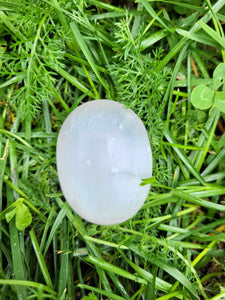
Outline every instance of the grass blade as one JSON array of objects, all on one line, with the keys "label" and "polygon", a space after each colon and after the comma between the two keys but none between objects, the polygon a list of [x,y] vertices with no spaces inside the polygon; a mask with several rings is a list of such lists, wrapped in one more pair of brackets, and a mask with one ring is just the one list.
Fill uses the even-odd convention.
[{"label": "grass blade", "polygon": [[[151,282],[154,280],[154,276],[149,272],[140,267],[134,263],[125,256],[121,250],[120,252],[124,258],[137,274],[143,278],[145,280],[149,282]],[[166,292],[167,294],[172,286],[171,284],[157,277],[156,276],[155,282],[155,286],[157,289]]]},{"label": "grass blade", "polygon": [[[189,170],[195,177],[195,178],[199,180],[199,182],[203,184],[204,186],[205,182],[204,179],[202,177],[194,167],[190,161],[187,157],[185,153],[180,149],[173,146],[172,147],[179,157],[183,162],[185,165]],[[177,144],[177,143],[171,134],[167,129],[164,133],[165,136],[169,143],[173,144]]]},{"label": "grass blade", "polygon": [[[70,221],[78,231],[81,235],[83,238],[86,234],[86,231],[84,226],[79,216],[75,214],[72,213],[68,203],[66,202],[64,203],[61,199],[57,197],[56,200],[57,204],[62,208],[64,205],[66,206],[68,210],[67,212],[67,216]],[[98,273],[103,285],[107,292],[111,292],[111,288],[105,273],[102,269],[103,268],[96,268],[98,272]],[[87,240],[85,240],[85,241],[90,252],[96,256],[101,259],[102,257],[100,252],[96,246],[91,242]]]},{"label": "grass blade", "polygon": [[33,230],[33,228],[30,232],[30,235],[34,250],[41,270],[45,281],[48,287],[53,288],[53,286],[50,275],[48,271],[48,269],[45,263],[43,255],[42,256],[41,251],[35,234]]},{"label": "grass blade", "polygon": [[151,260],[150,261],[154,264],[158,266],[158,267],[164,270],[177,280],[179,282],[183,285],[182,286],[186,287],[189,292],[193,295],[194,299],[199,299],[198,295],[197,297],[194,289],[192,284],[191,283],[184,274],[180,272],[180,271],[166,263],[161,261],[156,258],[155,258]]},{"label": "grass blade", "polygon": [[96,288],[88,285],[82,284],[78,284],[77,287],[82,289],[86,289],[107,297],[109,298],[107,299],[120,300],[124,300],[126,299],[122,297],[114,294],[110,292],[102,290],[103,289]]},{"label": "grass blade", "polygon": [[197,34],[184,30],[180,29],[176,29],[176,32],[181,35],[188,39],[204,44],[204,45],[208,45],[213,47],[218,48],[219,44],[217,43],[206,35],[201,33],[195,33]]},{"label": "grass blade", "polygon": [[156,13],[149,2],[146,0],[139,0],[145,8],[150,15],[151,15],[153,19],[157,20],[161,25],[169,31],[171,31],[169,27],[168,29],[168,27],[164,22]]},{"label": "grass blade", "polygon": [[0,18],[7,28],[9,28],[10,31],[17,37],[21,40],[25,40],[26,38],[22,35],[20,31],[17,30],[17,29],[12,23],[9,17],[2,11],[0,11]]},{"label": "grass blade", "polygon": [[[158,72],[159,71],[166,66],[166,65],[182,48],[188,43],[188,39],[185,37],[183,38],[182,38],[172,50],[166,55],[158,66],[157,65],[156,72]],[[214,5],[212,9],[216,13],[225,5],[224,0],[218,0]],[[211,19],[213,16],[211,12],[212,11],[208,11],[201,19],[200,21],[206,23],[211,20]],[[189,32],[191,33],[195,33],[198,32],[201,27],[200,28],[199,22],[193,26]]]},{"label": "grass blade", "polygon": [[219,294],[211,298],[210,300],[223,300],[225,297],[225,291],[224,291]]},{"label": "grass blade", "polygon": [[71,83],[80,90],[84,93],[85,93],[89,96],[93,98],[95,98],[95,95],[85,86],[81,83],[80,83],[78,79],[70,74],[59,66],[49,66],[58,73],[68,81]]},{"label": "grass blade", "polygon": [[219,110],[215,108],[217,112],[216,116],[210,129],[208,137],[206,141],[204,152],[203,150],[202,153],[199,158],[197,163],[196,166],[197,171],[200,171],[203,164],[206,156],[208,152],[210,145],[212,142],[212,141],[216,128],[220,115],[220,114]]},{"label": "grass blade", "polygon": [[124,12],[125,11],[121,8],[116,6],[111,5],[111,4],[96,0],[89,0],[91,1],[89,2],[97,7],[112,11]]},{"label": "grass blade", "polygon": [[224,48],[225,48],[225,41],[223,37],[222,37],[214,30],[209,26],[203,22],[201,21],[198,22],[202,29],[213,39],[218,43]]},{"label": "grass blade", "polygon": [[225,154],[225,148],[223,148],[218,154],[204,170],[201,174],[201,176],[205,176],[210,174],[217,166],[222,160],[224,158]]},{"label": "grass blade", "polygon": [[141,43],[141,51],[142,51],[149,47],[153,45],[157,42],[164,38],[168,35],[168,31],[166,30],[160,30],[162,31],[158,31],[155,33],[151,34],[148,38],[144,39]]},{"label": "grass blade", "polygon": [[[38,283],[33,281],[20,280],[8,279],[0,279],[0,285],[8,285],[13,286],[26,287],[30,287],[38,289],[41,288],[45,291],[52,295],[56,295],[56,292],[52,289],[47,286],[43,285],[42,283]],[[23,298],[24,300],[28,298]]]},{"label": "grass blade", "polygon": [[62,296],[67,287],[68,278],[69,262],[69,254],[65,252],[71,247],[69,247],[68,232],[67,223],[67,219],[63,219],[62,230],[63,236],[62,241],[62,245],[60,249],[62,251],[61,254],[61,263],[59,275],[58,296],[58,300]]},{"label": "grass blade", "polygon": [[[3,194],[2,190],[3,184],[3,180],[5,172],[6,164],[7,159],[8,155],[9,140],[7,140],[5,147],[5,149],[2,157],[0,157],[0,159],[0,216],[2,211],[3,205]],[[2,259],[1,250],[0,252],[0,270],[2,266]],[[0,156],[1,156],[2,153],[1,148],[1,141],[0,143]],[[0,240],[2,240],[2,233],[0,230]],[[2,127],[1,124],[0,127]],[[0,223],[1,226],[1,221]],[[0,219],[1,220],[1,217]]]},{"label": "grass blade", "polygon": [[176,190],[173,190],[172,193],[175,196],[180,198],[181,199],[188,201],[188,202],[196,204],[200,206],[212,209],[225,212],[225,206],[219,204],[204,200],[200,198],[196,197],[192,195],[190,195],[184,192]]},{"label": "grass blade", "polygon": [[90,51],[89,50],[79,30],[77,26],[73,21],[71,24],[70,22],[70,27],[74,36],[82,51],[86,58],[92,69],[103,86],[108,92],[108,87],[103,79],[100,74],[97,67],[96,66]]},{"label": "grass blade", "polygon": [[172,298],[173,299],[175,298],[173,297],[179,298],[183,297],[182,296],[180,291],[175,291],[177,292],[172,292],[166,295],[156,298],[156,300],[167,300]]},{"label": "grass blade", "polygon": [[[13,268],[15,276],[16,279],[20,280],[24,280],[25,276],[24,265],[22,257],[21,248],[25,248],[20,243],[18,232],[17,228],[16,228],[14,219],[9,222],[10,241],[12,254]],[[18,178],[17,173],[17,154],[14,141],[12,141],[9,145],[10,160],[11,170],[11,175],[13,184],[17,186],[17,182]],[[14,203],[15,199],[19,198],[18,197],[18,194],[14,191],[7,185],[7,206],[9,206]],[[22,300],[27,298],[27,291],[25,287],[17,287],[17,291],[18,299]]]},{"label": "grass blade", "polygon": [[61,225],[64,218],[67,213],[68,208],[66,204],[68,203],[65,203],[58,214],[56,219],[54,223],[51,228],[51,231],[48,238],[44,251],[44,256],[45,256],[50,245],[55,234],[57,230]]},{"label": "grass blade", "polygon": [[147,281],[144,279],[130,273],[122,269],[107,262],[92,256],[88,256],[85,260],[90,263],[94,264],[94,265],[116,274],[134,281],[143,284],[147,284]]}]

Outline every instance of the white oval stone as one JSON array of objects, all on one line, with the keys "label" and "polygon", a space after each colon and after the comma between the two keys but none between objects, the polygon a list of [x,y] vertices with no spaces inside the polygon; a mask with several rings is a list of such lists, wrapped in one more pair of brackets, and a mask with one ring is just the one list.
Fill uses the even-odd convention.
[{"label": "white oval stone", "polygon": [[141,120],[133,111],[124,107],[123,105],[111,100],[93,100],[78,107],[71,113],[65,121],[60,131],[57,142],[57,167],[60,184],[65,198],[76,213],[86,220],[95,224],[110,225],[123,222],[135,215],[144,203],[149,191],[150,185],[140,186],[141,179],[152,177],[152,156],[148,136],[145,128]]}]

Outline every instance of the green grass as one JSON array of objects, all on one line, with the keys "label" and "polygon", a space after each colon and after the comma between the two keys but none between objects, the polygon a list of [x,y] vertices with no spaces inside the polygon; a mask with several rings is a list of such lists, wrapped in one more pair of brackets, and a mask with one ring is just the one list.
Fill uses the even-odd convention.
[{"label": "green grass", "polygon": [[[123,1],[73,0],[15,1],[0,1],[0,235],[0,299],[81,299],[85,300],[108,299],[152,300],[181,299],[207,299],[214,300],[225,299],[225,232],[224,202],[225,185],[225,115],[214,106],[207,110],[199,110],[192,106],[190,99],[193,88],[198,85],[213,87],[213,72],[219,63],[225,63],[224,21],[225,0],[211,1]],[[154,159],[153,174],[155,178],[146,202],[137,214],[125,223],[112,226],[102,226],[91,224],[83,220],[72,211],[62,195],[57,176],[55,155],[57,135],[67,115],[79,105],[85,102],[100,98],[111,99],[122,103],[136,112],[143,121],[148,132]],[[149,183],[145,179],[142,184]],[[220,91],[225,89],[223,84]]]}]

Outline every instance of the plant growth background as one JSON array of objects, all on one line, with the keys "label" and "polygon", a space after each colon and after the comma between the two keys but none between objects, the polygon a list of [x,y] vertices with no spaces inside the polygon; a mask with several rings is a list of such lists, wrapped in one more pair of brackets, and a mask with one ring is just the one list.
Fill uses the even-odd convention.
[{"label": "plant growth background", "polygon": [[[0,299],[117,299],[159,299],[225,299],[224,242],[225,149],[224,92],[225,68],[225,41],[224,37],[225,1],[146,1],[48,0],[40,1],[17,0],[13,1],[0,1],[0,209]],[[58,132],[63,122],[70,112],[82,103],[102,98],[115,100],[134,110],[143,121],[148,132],[153,154],[153,174],[155,179],[143,179],[142,185],[151,183],[151,190],[143,207],[133,218],[122,224],[111,226],[98,226],[84,221],[72,211],[61,193],[56,170],[55,151]]]}]

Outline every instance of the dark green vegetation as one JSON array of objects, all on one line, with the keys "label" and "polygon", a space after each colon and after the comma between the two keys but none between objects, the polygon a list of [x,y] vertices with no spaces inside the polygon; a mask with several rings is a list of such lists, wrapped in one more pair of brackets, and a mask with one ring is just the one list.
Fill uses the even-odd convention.
[{"label": "dark green vegetation", "polygon": [[[194,86],[204,85],[213,91],[213,72],[217,65],[225,61],[225,47],[223,25],[225,21],[225,0],[211,1],[154,1],[140,0],[136,3],[131,1],[65,0],[12,0],[0,2],[0,188],[0,299],[7,299],[131,299],[161,300],[172,299],[225,299],[224,245],[225,146],[224,113],[210,102],[209,109],[200,110],[193,107],[190,98]],[[69,112],[83,102],[100,98],[114,99],[130,107],[140,116],[148,130],[154,157],[154,175],[156,180],[143,207],[131,220],[116,226],[97,226],[81,220],[69,207],[60,191],[55,164],[55,148],[58,131]],[[218,91],[224,93],[224,75],[221,76]]]}]

